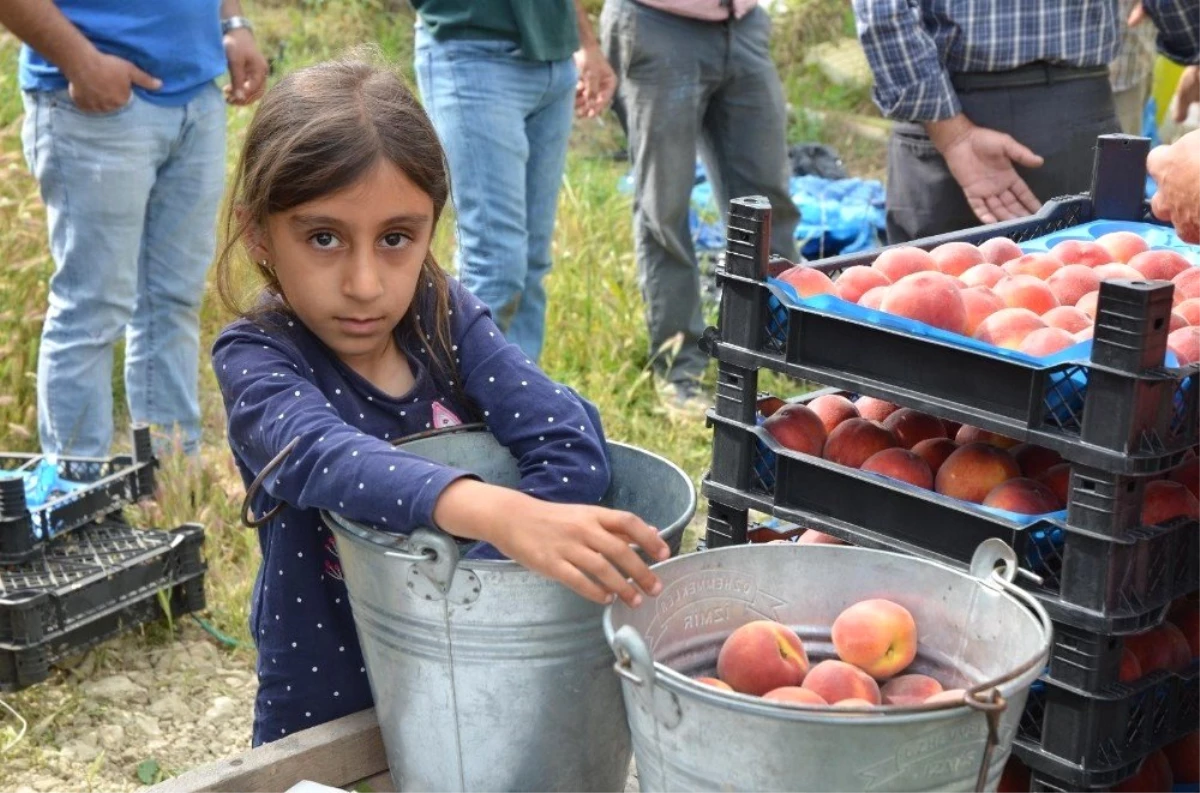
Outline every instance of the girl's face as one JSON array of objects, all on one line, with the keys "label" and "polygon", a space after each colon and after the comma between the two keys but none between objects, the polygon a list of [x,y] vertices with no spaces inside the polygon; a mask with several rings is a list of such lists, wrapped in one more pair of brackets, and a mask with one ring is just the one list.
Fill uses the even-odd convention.
[{"label": "girl's face", "polygon": [[352,186],[268,217],[263,245],[286,300],[299,319],[343,361],[360,372],[373,369],[395,349],[393,331],[411,306],[433,233],[433,200],[392,163],[382,160]]}]

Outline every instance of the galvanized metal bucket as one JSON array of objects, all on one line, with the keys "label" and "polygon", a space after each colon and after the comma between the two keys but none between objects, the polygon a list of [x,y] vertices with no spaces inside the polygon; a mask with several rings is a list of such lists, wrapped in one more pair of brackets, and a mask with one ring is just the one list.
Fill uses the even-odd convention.
[{"label": "galvanized metal bucket", "polygon": [[[886,791],[996,790],[1029,689],[1046,664],[1051,640],[1051,622],[1039,604],[1010,582],[1017,571],[1014,553],[1001,540],[983,542],[968,574],[934,562],[881,551],[833,545],[752,545],[724,548],[668,560],[655,566],[665,589],[650,605],[634,610],[617,603],[605,610],[604,629],[615,652],[633,738],[641,791]],[[741,624],[766,617],[788,624],[801,636],[812,661],[835,656],[828,631],[838,613],[858,600],[884,597],[904,605],[914,616],[920,636],[919,655],[908,671],[932,674],[949,687],[968,688],[968,704],[836,710],[773,704],[751,696],[722,692],[690,678],[714,673],[717,654],[724,639]]]},{"label": "galvanized metal bucket", "polygon": [[[620,791],[624,788],[631,757],[631,741],[619,681],[611,670],[611,655],[601,626],[602,607],[510,561],[461,560],[454,540],[440,532],[420,529],[409,538],[383,533],[328,513],[325,520],[334,532],[396,790],[517,791]],[[681,469],[661,457],[625,444],[609,443],[614,479],[603,504],[633,512],[656,527],[675,553],[697,504],[694,486]],[[516,459],[486,431],[456,431],[399,443],[405,451],[473,472],[489,483],[514,486],[520,481]]]}]

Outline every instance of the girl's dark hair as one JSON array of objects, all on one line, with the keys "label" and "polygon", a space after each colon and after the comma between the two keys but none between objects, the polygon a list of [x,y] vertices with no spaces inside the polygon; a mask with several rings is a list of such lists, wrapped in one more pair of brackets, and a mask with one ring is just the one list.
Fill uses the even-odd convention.
[{"label": "girl's dark hair", "polygon": [[[431,122],[402,77],[383,63],[371,49],[358,49],[340,59],[311,66],[289,74],[265,94],[248,129],[223,219],[226,243],[216,263],[218,292],[224,305],[237,316],[256,319],[287,302],[272,268],[254,260],[251,264],[261,278],[266,294],[247,295],[238,289],[234,273],[236,256],[248,259],[243,243],[249,230],[265,228],[267,217],[351,186],[383,159],[393,164],[432,199],[435,230],[449,194],[449,180],[443,150]],[[456,380],[449,321],[450,299],[446,275],[430,252],[424,261],[413,305],[400,323],[401,334],[428,348],[434,374],[464,401]]]}]

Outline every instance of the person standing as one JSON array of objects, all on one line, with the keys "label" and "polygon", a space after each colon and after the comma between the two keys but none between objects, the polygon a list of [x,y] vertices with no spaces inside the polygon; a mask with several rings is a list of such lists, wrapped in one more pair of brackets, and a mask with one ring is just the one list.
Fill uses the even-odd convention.
[{"label": "person standing", "polygon": [[[896,121],[889,144],[887,187],[888,242],[895,243],[1033,214],[1045,199],[1089,190],[1096,136],[1120,131],[1108,77],[1108,66],[1118,50],[1124,25],[1116,0],[1081,0],[1073,3],[1038,0],[953,0],[947,3],[928,0],[853,0],[858,34],[875,78],[874,98],[884,115]],[[1178,27],[1163,26],[1162,20],[1194,13],[1194,0],[1146,0],[1143,6],[1172,41],[1182,35]]]},{"label": "person standing", "polygon": [[115,343],[126,337],[125,380],[131,420],[181,434],[184,451],[195,454],[200,446],[200,413],[198,397],[199,308],[215,246],[215,219],[224,184],[225,104],[214,80],[228,69],[227,102],[240,105],[252,103],[264,87],[268,67],[237,0],[8,0],[0,5],[0,22],[23,42],[18,66],[25,111],[22,137],[25,155],[46,206],[50,247],[55,264],[39,351],[37,384],[39,437],[44,453],[98,457],[108,455],[113,433],[112,365]]},{"label": "person standing", "polygon": [[779,77],[769,51],[771,20],[755,0],[606,0],[601,15],[601,36],[608,59],[618,74],[618,93],[625,111],[634,182],[634,233],[639,282],[645,301],[653,367],[667,408],[693,414],[709,407],[698,382],[708,362],[697,343],[704,330],[698,264],[687,219],[698,151],[704,162],[719,206],[726,211],[730,197],[763,194],[772,204],[771,251],[793,261],[796,257],[794,231],[800,216],[790,197],[786,133],[786,105]]},{"label": "person standing", "polygon": [[553,228],[574,110],[580,116],[595,117],[608,106],[616,79],[601,53],[589,21],[578,0],[412,0],[418,16],[413,60],[422,101],[443,143],[451,175],[457,222],[457,273],[463,284],[490,308],[502,333],[537,363],[545,336],[546,295],[543,280],[551,268]]}]

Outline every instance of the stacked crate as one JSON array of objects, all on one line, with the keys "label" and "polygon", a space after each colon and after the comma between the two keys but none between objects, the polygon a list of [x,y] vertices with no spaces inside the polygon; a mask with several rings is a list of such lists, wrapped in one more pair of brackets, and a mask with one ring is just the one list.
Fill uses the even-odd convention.
[{"label": "stacked crate", "polygon": [[171,531],[133,528],[120,517],[125,506],[154,494],[154,464],[148,428],[134,429],[134,455],[100,459],[63,457],[53,462],[61,478],[75,484],[68,492],[54,494],[43,503],[31,507],[26,501],[24,480],[19,474],[44,462],[40,455],[0,454],[0,469],[12,475],[0,478],[0,691],[20,690],[47,678],[52,664],[131,629],[163,617],[166,610],[174,617],[204,609],[203,527],[188,524]]},{"label": "stacked crate", "polygon": [[[711,548],[748,541],[751,510],[865,546],[916,554],[965,568],[980,541],[1002,537],[1040,582],[1024,582],[1056,622],[1050,665],[1032,691],[1013,752],[1032,769],[1038,789],[1102,789],[1133,775],[1148,755],[1196,730],[1200,719],[1197,660],[1181,672],[1157,671],[1129,683],[1118,680],[1123,638],[1161,624],[1173,600],[1195,594],[1200,580],[1200,527],[1185,517],[1157,526],[1139,526],[1145,482],[1178,466],[1197,444],[1200,366],[1163,367],[1173,287],[1158,281],[1102,284],[1090,361],[1040,366],[789,303],[767,279],[789,263],[769,259],[770,207],[760,198],[731,201],[719,323],[701,343],[718,364],[712,466],[701,487],[709,505],[706,545]],[[1023,523],[782,447],[756,421],[759,373],[764,371],[884,400],[1052,449],[1073,465],[1067,518]],[[1109,135],[1099,139],[1092,194],[1048,203],[1036,216],[912,243],[926,249],[954,240],[976,243],[1000,235],[1020,242],[1099,219],[1146,221],[1143,196],[1145,140]],[[852,265],[871,264],[875,252],[831,259],[812,266],[831,276]]]}]

